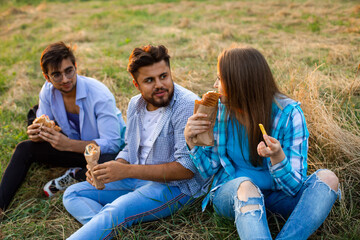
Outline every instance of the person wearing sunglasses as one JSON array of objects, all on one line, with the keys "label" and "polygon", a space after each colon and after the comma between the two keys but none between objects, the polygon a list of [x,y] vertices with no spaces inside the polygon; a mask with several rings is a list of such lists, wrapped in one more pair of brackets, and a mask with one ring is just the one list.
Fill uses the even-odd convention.
[{"label": "person wearing sunglasses", "polygon": [[94,143],[100,146],[101,154],[99,162],[104,162],[115,158],[116,154],[122,149],[124,142],[125,124],[120,111],[117,107],[114,96],[104,84],[92,78],[78,75],[75,57],[71,48],[62,42],[56,42],[46,47],[41,56],[40,64],[46,81],[39,94],[39,102],[35,118],[45,114],[61,128],[61,132],[56,131],[41,124],[34,124],[28,118],[27,134],[29,139],[18,144],[1,180],[0,191],[0,213],[7,209],[16,192],[25,178],[32,163],[37,162],[56,167],[62,167],[71,168],[62,176],[47,183],[44,188],[45,195],[50,196],[76,182],[86,180],[86,161],[83,154],[87,144]]}]

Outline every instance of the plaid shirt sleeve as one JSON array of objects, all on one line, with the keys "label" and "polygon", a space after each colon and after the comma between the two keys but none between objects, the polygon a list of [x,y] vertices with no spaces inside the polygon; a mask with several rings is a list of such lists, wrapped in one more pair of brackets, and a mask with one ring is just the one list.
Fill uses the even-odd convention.
[{"label": "plaid shirt sleeve", "polygon": [[224,120],[225,122],[224,115],[220,114],[225,110],[222,105],[223,104],[219,104],[218,112],[216,117],[216,121],[213,129],[214,139],[214,147],[203,147],[195,146],[190,152],[190,156],[194,164],[204,179],[208,178],[214,175],[218,171],[220,167],[222,167],[218,149],[226,146],[219,146],[219,141],[220,137],[225,137],[225,125]]},{"label": "plaid shirt sleeve", "polygon": [[203,147],[195,146],[191,151],[191,152],[190,156],[194,164],[203,178],[205,179],[210,177],[216,173],[221,166],[219,157],[215,147]]},{"label": "plaid shirt sleeve", "polygon": [[283,161],[272,166],[269,158],[268,161],[269,170],[275,181],[278,189],[282,190],[290,196],[294,196],[300,189],[306,177],[307,165],[307,161],[308,141],[309,133],[307,129],[304,115],[298,103],[286,118],[281,121],[281,116],[279,121],[274,121],[279,125],[273,126],[275,130],[272,135],[277,137],[281,144],[286,157]]}]

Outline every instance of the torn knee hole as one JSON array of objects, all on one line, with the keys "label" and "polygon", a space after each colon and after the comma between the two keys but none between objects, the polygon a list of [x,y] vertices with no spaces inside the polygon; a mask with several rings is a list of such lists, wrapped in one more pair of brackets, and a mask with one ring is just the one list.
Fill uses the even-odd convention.
[{"label": "torn knee hole", "polygon": [[328,170],[322,170],[317,173],[317,177],[320,178],[318,179],[328,185],[329,187],[335,191],[337,191],[338,190],[339,180],[336,175],[332,171]]},{"label": "torn knee hole", "polygon": [[243,213],[249,212],[255,210],[259,210],[260,208],[260,206],[258,205],[247,205],[242,207],[241,206],[240,211]]},{"label": "torn knee hole", "polygon": [[245,181],[240,184],[240,185],[237,192],[238,199],[241,201],[246,201],[249,199],[247,198],[259,197],[261,196],[259,191],[255,185],[251,182],[249,181]]}]

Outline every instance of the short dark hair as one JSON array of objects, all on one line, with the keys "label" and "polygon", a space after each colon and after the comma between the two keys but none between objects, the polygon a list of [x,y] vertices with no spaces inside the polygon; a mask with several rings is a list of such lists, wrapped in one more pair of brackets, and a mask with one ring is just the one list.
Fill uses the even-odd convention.
[{"label": "short dark hair", "polygon": [[48,74],[49,66],[53,67],[54,68],[60,68],[63,59],[65,59],[69,58],[73,64],[74,66],[76,62],[75,57],[72,50],[70,46],[68,46],[63,42],[61,41],[48,45],[42,53],[40,60],[40,63],[43,73]]},{"label": "short dark hair", "polygon": [[129,58],[129,61],[127,69],[134,79],[136,80],[138,69],[145,66],[149,66],[164,60],[168,67],[170,67],[170,56],[168,55],[168,51],[166,47],[162,45],[157,46],[147,45],[140,48],[135,48],[132,52]]}]

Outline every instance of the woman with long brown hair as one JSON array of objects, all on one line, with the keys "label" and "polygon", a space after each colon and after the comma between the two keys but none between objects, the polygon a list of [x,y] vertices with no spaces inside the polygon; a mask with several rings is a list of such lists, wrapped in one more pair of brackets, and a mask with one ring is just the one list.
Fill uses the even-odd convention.
[{"label": "woman with long brown hair", "polygon": [[[191,157],[199,171],[204,178],[213,178],[210,192],[203,201],[203,210],[210,201],[219,215],[235,220],[238,233],[241,239],[272,239],[266,217],[266,211],[281,214],[287,221],[276,239],[307,239],[323,222],[329,213],[340,192],[338,187],[339,181],[335,174],[329,170],[322,169],[307,177],[307,170],[308,132],[303,112],[300,107],[300,103],[289,98],[279,91],[267,62],[260,52],[252,48],[231,48],[223,51],[218,58],[218,76],[214,86],[221,93],[214,130],[214,147],[200,147],[193,144],[192,138],[199,134],[209,130],[211,123],[203,118],[207,115],[198,112],[189,118],[184,132],[186,141],[191,152]],[[259,127],[260,122],[271,135],[262,134]]]}]

